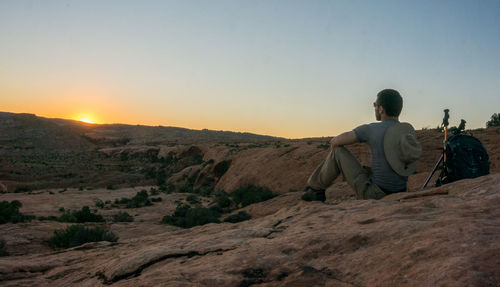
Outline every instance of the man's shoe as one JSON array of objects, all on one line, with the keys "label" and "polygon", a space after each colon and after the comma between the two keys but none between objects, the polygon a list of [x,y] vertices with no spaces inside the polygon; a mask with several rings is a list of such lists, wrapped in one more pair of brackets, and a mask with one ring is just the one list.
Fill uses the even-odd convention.
[{"label": "man's shoe", "polygon": [[304,191],[304,193],[301,198],[302,200],[307,201],[319,201],[323,202],[326,200],[325,191],[326,190],[317,190],[310,187],[307,187]]}]

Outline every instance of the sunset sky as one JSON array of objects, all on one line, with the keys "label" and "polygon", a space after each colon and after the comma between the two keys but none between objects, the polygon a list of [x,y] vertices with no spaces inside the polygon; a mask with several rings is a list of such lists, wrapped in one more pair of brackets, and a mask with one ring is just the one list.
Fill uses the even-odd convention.
[{"label": "sunset sky", "polygon": [[372,104],[381,88],[398,89],[405,100],[401,120],[411,122],[416,128],[435,127],[442,122],[444,108],[450,108],[450,125],[458,125],[461,118],[467,120],[469,128],[483,127],[492,114],[500,112],[500,1],[358,1],[354,0],[336,1],[186,1],[40,1],[0,0],[0,111],[34,113],[40,116],[90,120],[99,123],[118,123],[175,126],[197,129],[243,131],[292,138],[331,136],[375,120]]}]

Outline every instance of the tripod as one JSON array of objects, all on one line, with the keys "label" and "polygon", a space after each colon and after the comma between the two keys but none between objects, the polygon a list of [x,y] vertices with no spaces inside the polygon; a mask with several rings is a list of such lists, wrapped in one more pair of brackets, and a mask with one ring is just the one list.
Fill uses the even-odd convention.
[{"label": "tripod", "polygon": [[423,189],[425,188],[432,177],[438,168],[441,163],[443,163],[443,170],[446,176],[447,171],[446,166],[446,153],[447,137],[449,121],[449,109],[445,109],[444,112],[445,114],[443,119],[442,126],[444,126],[444,130],[445,134],[443,144],[443,152],[440,158],[434,167],[434,168],[426,180],[425,183],[422,188]]}]

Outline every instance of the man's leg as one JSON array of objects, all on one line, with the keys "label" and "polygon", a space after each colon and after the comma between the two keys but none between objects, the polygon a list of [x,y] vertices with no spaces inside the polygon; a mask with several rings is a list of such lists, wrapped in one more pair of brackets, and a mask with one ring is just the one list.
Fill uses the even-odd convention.
[{"label": "man's leg", "polygon": [[327,189],[339,175],[342,174],[348,183],[355,191],[358,199],[379,199],[386,195],[377,185],[373,183],[365,170],[351,152],[344,147],[336,147],[330,152],[326,158],[316,169],[308,179],[308,185],[314,189]]}]

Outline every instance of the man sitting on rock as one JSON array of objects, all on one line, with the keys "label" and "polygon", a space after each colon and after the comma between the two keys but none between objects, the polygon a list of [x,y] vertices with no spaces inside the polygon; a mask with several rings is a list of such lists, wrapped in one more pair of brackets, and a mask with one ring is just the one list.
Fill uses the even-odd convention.
[{"label": "man sitting on rock", "polygon": [[[351,131],[341,134],[330,141],[331,149],[327,157],[314,171],[308,180],[308,185],[301,199],[308,201],[325,201],[325,191],[341,173],[348,183],[354,190],[358,199],[379,199],[388,194],[406,191],[408,176],[415,172],[417,161],[421,153],[421,146],[417,140],[415,131],[409,123],[399,123],[399,117],[403,104],[402,98],[398,91],[391,89],[385,89],[378,93],[374,106],[376,120],[380,122],[362,125]],[[366,142],[371,148],[371,168],[364,169],[359,162],[345,146],[360,142]]]}]

